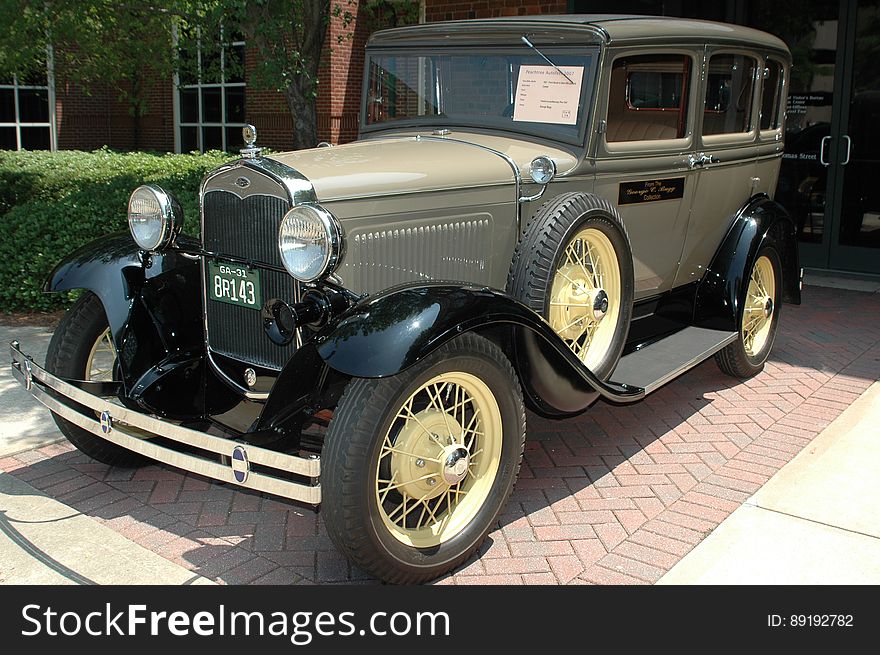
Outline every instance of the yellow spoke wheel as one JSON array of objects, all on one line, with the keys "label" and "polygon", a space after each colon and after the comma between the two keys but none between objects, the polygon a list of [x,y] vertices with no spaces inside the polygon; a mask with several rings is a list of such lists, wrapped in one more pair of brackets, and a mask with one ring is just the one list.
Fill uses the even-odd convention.
[{"label": "yellow spoke wheel", "polygon": [[111,336],[110,330],[108,327],[104,332],[100,334],[91,349],[86,361],[85,370],[85,380],[90,381],[112,381],[117,355],[116,349]]},{"label": "yellow spoke wheel", "polygon": [[603,361],[614,339],[621,306],[621,272],[614,247],[607,235],[595,228],[586,228],[579,231],[567,244],[554,274],[550,291],[549,312],[549,323],[583,363],[592,370]]},{"label": "yellow spoke wheel", "polygon": [[746,354],[750,357],[755,357],[762,351],[767,343],[773,321],[776,304],[776,278],[773,265],[768,257],[764,255],[757,260],[753,268],[748,287],[741,325],[743,344]]},{"label": "yellow spoke wheel", "polygon": [[625,345],[632,313],[634,290],[634,272],[631,246],[622,221],[616,209],[605,199],[585,193],[572,192],[561,194],[543,204],[530,220],[515,251],[508,277],[507,292],[542,316],[578,359],[598,378],[607,379],[615,368]]},{"label": "yellow spoke wheel", "polygon": [[781,300],[782,269],[779,254],[773,246],[769,245],[759,251],[751,270],[748,274],[746,288],[741,301],[741,316],[739,322],[739,338],[725,347],[715,355],[716,363],[723,372],[736,378],[745,379],[755,375],[762,370],[771,350],[777,330]]},{"label": "yellow spoke wheel", "polygon": [[497,344],[481,336],[467,333],[456,337],[405,370],[381,379],[355,378],[349,382],[336,407],[325,438],[321,458],[322,516],[331,540],[358,568],[388,582],[413,583],[433,579],[459,566],[476,551],[494,526],[513,488],[522,457],[525,435],[525,411],[519,382],[511,364]]},{"label": "yellow spoke wheel", "polygon": [[462,372],[450,372],[436,376],[421,386],[402,404],[385,436],[380,453],[375,486],[376,500],[386,527],[395,538],[405,544],[420,548],[434,547],[456,536],[474,517],[486,501],[497,474],[501,451],[501,416],[497,401],[486,383],[473,375]]},{"label": "yellow spoke wheel", "polygon": [[[46,356],[46,369],[51,373],[64,379],[103,382],[113,381],[117,355],[102,302],[94,293],[86,291],[66,313],[54,331]],[[134,467],[147,463],[146,458],[95,435],[73,423],[53,414],[56,425],[72,444],[85,454],[98,461],[111,466]]]}]

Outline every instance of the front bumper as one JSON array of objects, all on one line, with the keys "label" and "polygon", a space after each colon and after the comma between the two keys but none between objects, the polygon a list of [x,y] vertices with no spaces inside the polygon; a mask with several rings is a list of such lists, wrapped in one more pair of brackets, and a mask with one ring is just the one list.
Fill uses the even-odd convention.
[{"label": "front bumper", "polygon": [[[320,472],[320,459],[287,454],[251,445],[243,441],[211,435],[129,409],[111,399],[92,394],[50,374],[22,352],[16,340],[10,344],[12,374],[33,396],[55,414],[100,438],[163,463],[220,481],[314,505],[321,503]],[[228,458],[229,465],[220,462],[222,457]]]}]

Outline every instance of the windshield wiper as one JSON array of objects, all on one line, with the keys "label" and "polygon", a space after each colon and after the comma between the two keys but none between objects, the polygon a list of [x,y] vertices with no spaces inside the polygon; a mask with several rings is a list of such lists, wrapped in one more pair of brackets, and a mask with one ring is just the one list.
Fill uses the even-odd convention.
[{"label": "windshield wiper", "polygon": [[521,39],[526,45],[532,49],[558,72],[564,77],[572,84],[576,83],[552,61],[545,55],[535,46],[531,43],[527,36],[523,35]]}]

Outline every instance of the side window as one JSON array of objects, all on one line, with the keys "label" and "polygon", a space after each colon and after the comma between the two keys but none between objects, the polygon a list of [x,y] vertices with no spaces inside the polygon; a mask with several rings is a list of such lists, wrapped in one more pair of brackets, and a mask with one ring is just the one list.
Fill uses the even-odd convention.
[{"label": "side window", "polygon": [[756,64],[755,60],[746,56],[730,54],[719,54],[711,57],[709,61],[703,123],[703,135],[742,133],[748,132],[751,128],[751,116]]},{"label": "side window", "polygon": [[781,126],[781,111],[780,102],[782,94],[783,80],[783,74],[782,65],[777,61],[770,59],[766,63],[763,73],[763,88],[761,106],[760,130],[775,130]]},{"label": "side window", "polygon": [[677,54],[629,56],[616,60],[613,65],[610,85],[606,134],[606,142],[648,141],[681,138],[687,134],[687,113],[691,60],[689,56]]}]

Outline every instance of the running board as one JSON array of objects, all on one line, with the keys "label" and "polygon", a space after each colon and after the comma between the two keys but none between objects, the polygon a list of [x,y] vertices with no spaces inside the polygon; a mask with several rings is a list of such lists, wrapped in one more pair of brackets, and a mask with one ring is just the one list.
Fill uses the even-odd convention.
[{"label": "running board", "polygon": [[666,383],[702,362],[738,338],[738,333],[721,331],[695,327],[688,327],[639,350],[631,353],[621,358],[611,378],[616,384],[643,388],[646,395],[656,390]]}]

